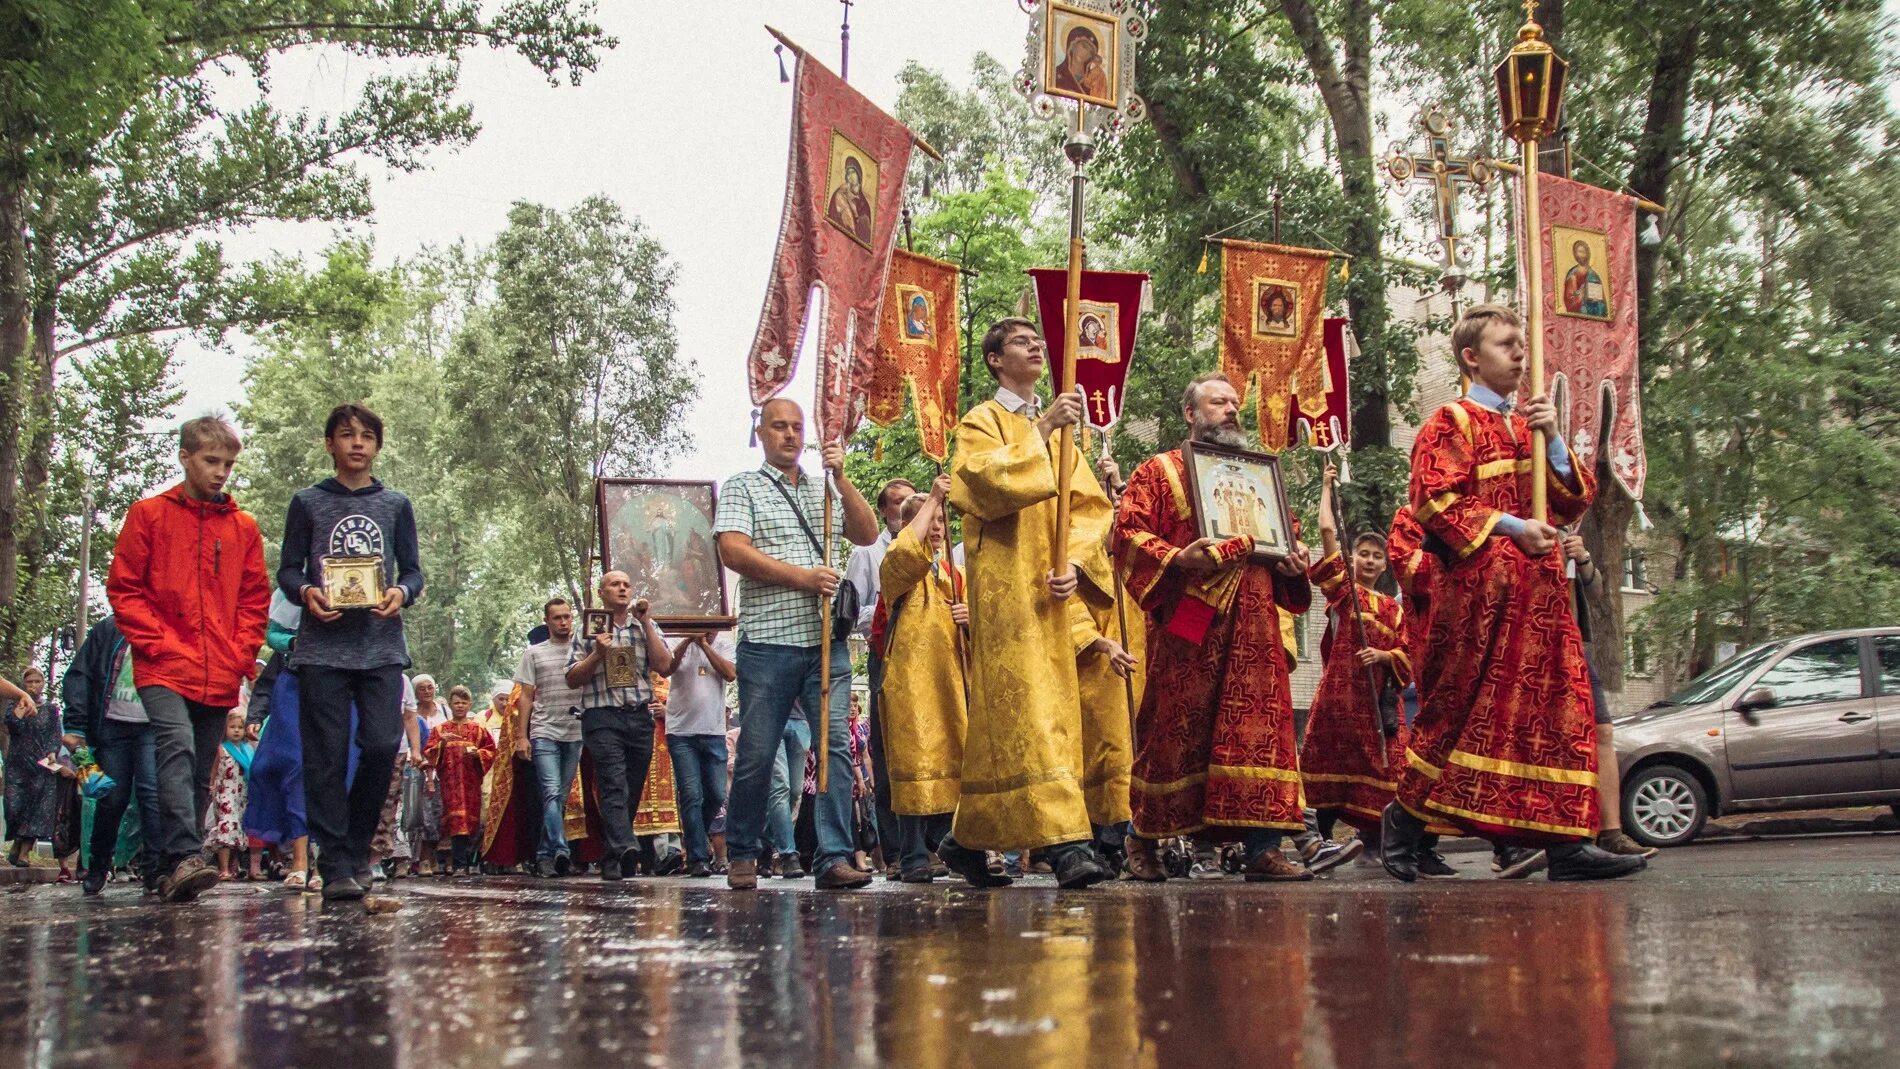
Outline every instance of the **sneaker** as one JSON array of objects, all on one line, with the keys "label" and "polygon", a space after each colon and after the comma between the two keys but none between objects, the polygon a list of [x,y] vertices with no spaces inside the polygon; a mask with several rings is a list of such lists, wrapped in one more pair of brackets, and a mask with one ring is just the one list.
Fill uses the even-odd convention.
[{"label": "sneaker", "polygon": [[802,878],[807,875],[800,857],[797,853],[786,853],[778,856],[777,873],[778,877],[784,879],[795,879]]},{"label": "sneaker", "polygon": [[1623,856],[1635,856],[1647,859],[1655,856],[1660,852],[1658,848],[1642,845],[1619,828],[1606,831],[1597,836],[1596,846],[1608,853]]},{"label": "sneaker", "polygon": [[1544,851],[1527,848],[1506,848],[1494,855],[1493,867],[1500,879],[1512,880],[1525,878],[1547,867],[1548,857]]},{"label": "sneaker", "polygon": [[734,859],[728,863],[727,881],[728,887],[735,890],[755,890],[758,885],[758,861]]},{"label": "sneaker", "polygon": [[565,852],[555,854],[552,862],[553,874],[557,877],[564,877],[569,875],[574,868],[569,854]]},{"label": "sneaker", "polygon": [[621,858],[610,853],[602,859],[600,877],[603,882],[618,882],[622,880],[622,863]]},{"label": "sneaker", "polygon": [[1196,857],[1193,861],[1189,869],[1188,877],[1192,880],[1218,880],[1226,878],[1227,874],[1220,866],[1216,860]]},{"label": "sneaker", "polygon": [[107,881],[107,872],[103,867],[95,866],[87,870],[81,885],[82,893],[87,896],[95,896],[101,894]]},{"label": "sneaker", "polygon": [[1052,869],[1059,887],[1066,890],[1086,888],[1100,882],[1114,880],[1114,871],[1104,865],[1091,849],[1084,847],[1075,847],[1061,852],[1056,865]]},{"label": "sneaker", "polygon": [[864,888],[872,883],[872,874],[863,871],[843,860],[839,859],[831,862],[819,872],[815,881],[816,887],[821,890],[838,890]]},{"label": "sneaker", "polygon": [[964,847],[947,838],[940,844],[939,858],[951,871],[960,876],[971,886],[981,888],[1005,886],[1011,882],[1010,878],[990,868],[989,858],[982,852]]},{"label": "sneaker", "polygon": [[1364,840],[1354,839],[1344,843],[1323,841],[1309,854],[1303,850],[1304,863],[1309,871],[1316,875],[1326,872],[1343,864],[1362,854],[1364,850]]},{"label": "sneaker", "polygon": [[179,862],[168,876],[161,878],[159,882],[159,892],[164,901],[175,903],[189,902],[219,882],[218,872],[194,854]]},{"label": "sneaker", "polygon": [[1419,851],[1416,865],[1418,877],[1426,879],[1446,879],[1459,877],[1458,871],[1447,863],[1443,855],[1435,850],[1427,848]]},{"label": "sneaker", "polygon": [[1269,849],[1263,851],[1247,863],[1242,871],[1246,882],[1299,882],[1313,879],[1314,871],[1290,861],[1279,849]]}]

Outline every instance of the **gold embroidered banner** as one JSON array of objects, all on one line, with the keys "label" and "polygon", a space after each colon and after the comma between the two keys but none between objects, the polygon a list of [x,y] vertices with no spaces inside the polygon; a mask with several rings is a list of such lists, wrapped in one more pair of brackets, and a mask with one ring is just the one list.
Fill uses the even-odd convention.
[{"label": "gold embroidered banner", "polygon": [[886,427],[902,417],[904,388],[907,382],[911,389],[922,452],[939,463],[946,463],[951,429],[958,418],[957,407],[961,357],[959,332],[960,274],[958,266],[897,248],[893,253],[881,320],[877,354],[869,381],[865,387],[865,415],[872,423]]},{"label": "gold embroidered banner", "polygon": [[1256,380],[1261,393],[1257,420],[1262,447],[1276,454],[1289,444],[1288,429],[1296,392],[1301,394],[1301,410],[1313,418],[1325,413],[1325,356],[1323,323],[1330,252],[1229,240],[1222,242],[1223,314],[1220,348],[1221,368],[1235,384],[1244,402]]}]

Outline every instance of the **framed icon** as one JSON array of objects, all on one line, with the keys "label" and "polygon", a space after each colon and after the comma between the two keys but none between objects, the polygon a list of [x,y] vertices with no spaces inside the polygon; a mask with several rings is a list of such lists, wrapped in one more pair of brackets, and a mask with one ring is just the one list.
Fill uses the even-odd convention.
[{"label": "framed icon", "polygon": [[373,608],[380,605],[385,591],[382,556],[325,556],[320,560],[324,592],[331,607],[336,610]]},{"label": "framed icon", "polygon": [[1274,338],[1297,338],[1299,332],[1300,316],[1300,285],[1296,282],[1272,278],[1253,278],[1252,283],[1253,305],[1254,312],[1252,333],[1255,337]]},{"label": "framed icon", "polygon": [[1112,14],[1053,0],[1047,6],[1044,40],[1043,88],[1045,92],[1112,109],[1119,108],[1121,101],[1119,50],[1122,39],[1118,21]]},{"label": "framed icon", "polygon": [[612,613],[605,609],[588,609],[583,611],[582,638],[590,640],[599,634],[611,632],[612,627]]},{"label": "framed icon", "polygon": [[1601,231],[1554,225],[1550,229],[1551,260],[1558,282],[1552,295],[1554,314],[1607,322],[1612,319],[1611,270],[1607,247],[1607,236]]},{"label": "framed icon", "polygon": [[1077,354],[1077,360],[1093,360],[1111,364],[1121,363],[1119,314],[1120,306],[1111,302],[1084,301],[1080,301]]},{"label": "framed icon", "polygon": [[1276,562],[1289,554],[1294,544],[1294,530],[1278,459],[1271,455],[1192,441],[1183,444],[1188,490],[1199,536],[1221,540],[1249,534],[1254,540],[1253,561]]},{"label": "framed icon", "polygon": [[612,688],[633,687],[639,682],[638,657],[633,647],[616,645],[606,649],[604,665],[607,685]]},{"label": "framed icon", "polygon": [[666,631],[717,631],[733,627],[736,620],[731,610],[713,527],[717,505],[715,484],[707,481],[602,478],[596,482],[602,569],[627,572],[637,596],[648,600],[655,622]]}]

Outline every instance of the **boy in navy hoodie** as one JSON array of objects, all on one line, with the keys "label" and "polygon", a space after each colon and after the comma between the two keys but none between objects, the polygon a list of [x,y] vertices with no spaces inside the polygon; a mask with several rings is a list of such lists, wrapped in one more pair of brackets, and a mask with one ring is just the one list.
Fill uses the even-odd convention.
[{"label": "boy in navy hoodie", "polygon": [[[414,515],[409,498],[385,487],[370,474],[383,442],[383,421],[363,405],[346,404],[335,407],[325,425],[325,442],[337,474],[297,493],[289,505],[278,575],[279,588],[305,611],[291,663],[298,672],[307,816],[327,900],[361,899],[369,886],[369,851],[393,771],[402,727],[402,671],[410,665],[400,612],[421,597],[424,587]],[[329,556],[380,557],[385,590],[374,608],[333,608],[325,592],[322,561]],[[354,780],[347,779],[352,702],[358,711],[359,764]]]}]

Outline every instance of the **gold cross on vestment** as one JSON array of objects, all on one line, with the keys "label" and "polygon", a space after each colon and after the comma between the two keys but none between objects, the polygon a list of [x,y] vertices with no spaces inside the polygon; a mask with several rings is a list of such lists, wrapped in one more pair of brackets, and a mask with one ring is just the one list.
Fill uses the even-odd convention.
[{"label": "gold cross on vestment", "polygon": [[1460,281],[1472,257],[1459,221],[1458,204],[1458,185],[1471,185],[1482,191],[1496,173],[1495,163],[1485,157],[1458,158],[1452,155],[1449,147],[1450,117],[1442,105],[1433,105],[1419,116],[1418,123],[1427,135],[1428,149],[1423,155],[1412,155],[1394,148],[1386,161],[1387,171],[1394,180],[1402,184],[1419,175],[1432,183],[1440,252],[1447,282]]}]

